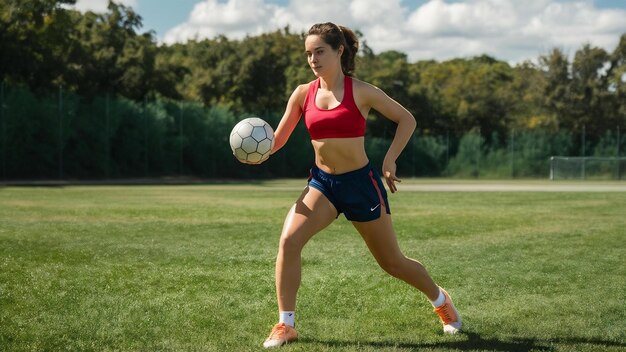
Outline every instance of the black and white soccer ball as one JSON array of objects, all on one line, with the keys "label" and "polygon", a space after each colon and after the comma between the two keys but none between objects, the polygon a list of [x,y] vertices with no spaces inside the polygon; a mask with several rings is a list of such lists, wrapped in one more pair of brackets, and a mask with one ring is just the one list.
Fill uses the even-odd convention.
[{"label": "black and white soccer ball", "polygon": [[274,144],[274,132],[271,126],[261,118],[255,117],[251,117],[243,120],[236,124],[232,130],[230,136],[230,144],[233,154],[240,162],[248,164],[259,164],[268,159]]}]

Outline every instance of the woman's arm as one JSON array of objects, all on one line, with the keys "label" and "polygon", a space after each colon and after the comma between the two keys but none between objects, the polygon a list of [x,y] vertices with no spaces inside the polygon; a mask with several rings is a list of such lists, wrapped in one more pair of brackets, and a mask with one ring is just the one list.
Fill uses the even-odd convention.
[{"label": "woman's arm", "polygon": [[382,171],[387,184],[391,192],[394,193],[398,190],[394,182],[401,182],[396,175],[396,160],[407,144],[411,137],[416,127],[416,121],[412,114],[401,105],[375,86],[365,84],[364,89],[366,100],[373,109],[377,111],[390,120],[397,123],[397,126],[394,138],[390,146],[384,159]]},{"label": "woman's arm", "polygon": [[302,114],[302,109],[308,88],[308,84],[298,85],[289,98],[285,112],[274,133],[274,145],[271,153],[273,154],[284,146],[295,128]]}]

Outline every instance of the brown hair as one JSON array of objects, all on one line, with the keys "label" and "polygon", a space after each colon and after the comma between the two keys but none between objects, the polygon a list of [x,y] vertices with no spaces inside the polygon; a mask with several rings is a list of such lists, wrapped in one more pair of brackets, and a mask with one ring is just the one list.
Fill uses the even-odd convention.
[{"label": "brown hair", "polygon": [[338,50],[343,44],[344,49],[341,58],[342,70],[345,75],[352,76],[355,69],[356,54],[359,46],[358,40],[354,32],[350,29],[346,27],[337,25],[330,22],[314,24],[309,30],[307,35],[319,35],[325,43],[329,44],[334,50]]}]

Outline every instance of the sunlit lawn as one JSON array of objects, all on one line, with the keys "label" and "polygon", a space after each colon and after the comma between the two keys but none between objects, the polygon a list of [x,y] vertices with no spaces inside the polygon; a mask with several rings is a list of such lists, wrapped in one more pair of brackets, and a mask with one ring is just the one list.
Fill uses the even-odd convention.
[{"label": "sunlit lawn", "polygon": [[[273,266],[282,219],[304,183],[273,181],[269,183],[183,186],[93,186],[0,188],[0,351],[76,350],[169,351],[257,351],[277,318],[273,277]],[[622,351],[626,349],[626,192],[605,193],[515,192],[405,192],[391,195],[391,206],[400,244],[406,254],[424,263],[436,280],[452,294],[465,322],[466,334],[444,337],[440,324],[425,298],[407,285],[387,276],[376,264],[354,228],[342,217],[312,240],[303,253],[303,281],[299,297],[297,320],[301,341],[284,349],[290,351],[470,351]]]}]

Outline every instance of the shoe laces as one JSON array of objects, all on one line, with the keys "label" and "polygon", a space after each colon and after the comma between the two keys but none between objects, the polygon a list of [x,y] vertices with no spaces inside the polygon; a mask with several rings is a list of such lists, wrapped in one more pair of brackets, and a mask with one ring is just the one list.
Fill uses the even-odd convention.
[{"label": "shoe laces", "polygon": [[439,315],[444,324],[449,324],[455,321],[456,316],[454,313],[451,305],[447,303],[446,303],[441,306],[436,308],[435,307],[435,312]]},{"label": "shoe laces", "polygon": [[278,339],[283,338],[286,333],[287,329],[287,325],[284,323],[278,323],[280,324],[276,324],[272,330],[272,331],[269,338],[272,339]]}]

